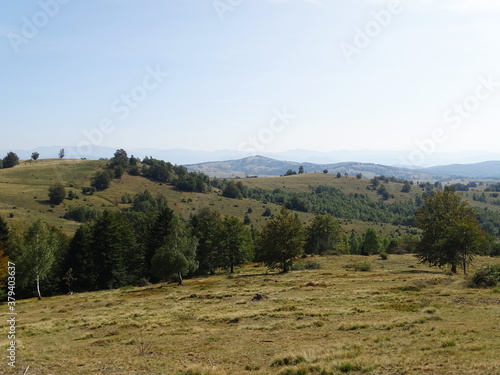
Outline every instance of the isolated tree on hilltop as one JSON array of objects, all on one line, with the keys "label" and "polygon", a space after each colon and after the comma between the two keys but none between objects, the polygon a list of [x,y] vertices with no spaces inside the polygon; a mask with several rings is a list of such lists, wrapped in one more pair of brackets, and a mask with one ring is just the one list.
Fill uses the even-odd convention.
[{"label": "isolated tree on hilltop", "polygon": [[464,273],[466,273],[467,267],[480,252],[481,248],[485,243],[485,234],[481,229],[477,216],[477,212],[466,202],[462,202],[460,197],[451,187],[445,187],[443,191],[436,191],[433,196],[428,196],[424,198],[425,205],[417,211],[417,226],[424,232],[416,250],[416,257],[423,263],[427,263],[433,266],[443,267],[447,265],[451,266],[451,272],[456,273],[458,264],[462,266]]},{"label": "isolated tree on hilltop", "polygon": [[3,159],[3,168],[10,168],[15,166],[19,164],[19,158],[16,153],[13,152],[9,152]]},{"label": "isolated tree on hilltop", "polygon": [[60,149],[59,154],[59,158],[62,159],[65,157],[65,152],[64,148],[62,149]]},{"label": "isolated tree on hilltop", "polygon": [[39,153],[37,152],[33,152],[31,155],[31,159],[36,161],[39,157]]}]

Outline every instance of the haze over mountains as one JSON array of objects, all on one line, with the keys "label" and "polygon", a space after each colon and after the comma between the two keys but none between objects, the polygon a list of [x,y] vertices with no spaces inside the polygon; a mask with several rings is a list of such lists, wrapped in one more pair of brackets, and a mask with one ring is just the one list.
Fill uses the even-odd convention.
[{"label": "haze over mountains", "polygon": [[[198,151],[183,149],[127,149],[128,154],[141,158],[149,156],[176,164],[186,165],[190,170],[202,172],[210,176],[223,177],[268,176],[277,176],[285,174],[288,169],[297,170],[301,164],[307,172],[322,172],[325,168],[330,173],[347,173],[351,175],[361,173],[366,177],[372,177],[376,175],[384,175],[416,180],[445,179],[452,177],[475,178],[475,179],[500,178],[500,160],[500,154],[483,151],[470,151],[451,153],[433,153],[423,159],[422,165],[416,166],[406,163],[412,151],[380,150],[345,150],[326,152],[303,150],[293,150],[276,153],[261,153],[254,155],[248,152],[232,150]],[[60,150],[65,148],[65,158],[70,159],[86,158],[91,159],[108,158],[112,156],[117,148],[93,145],[91,149],[84,150],[69,146],[45,146],[26,150],[0,150],[0,155],[13,151],[22,159],[29,159],[34,151],[41,153],[39,158],[57,158]]]},{"label": "haze over mountains", "polygon": [[[373,163],[394,166],[416,168],[437,166],[451,164],[465,164],[476,163],[494,160],[500,160],[500,153],[485,151],[439,152],[435,152],[428,155],[420,154],[421,162],[412,164],[409,160],[413,151],[409,150],[342,150],[325,152],[319,151],[297,149],[280,152],[272,152],[258,151],[252,152],[232,150],[201,151],[176,148],[172,149],[139,148],[133,149],[125,148],[128,154],[141,158],[149,156],[176,164],[194,164],[207,162],[239,159],[251,156],[259,155],[279,160],[297,162],[301,163],[306,162],[321,164],[348,162]],[[65,148],[65,157],[72,159],[85,158],[89,159],[110,158],[117,149],[122,147],[93,146],[89,148],[82,149],[72,146],[59,146],[55,145],[38,147],[31,149],[10,149],[0,150],[0,156],[12,150],[22,159],[29,159],[34,151],[39,152],[41,158],[57,158],[61,148]]]}]

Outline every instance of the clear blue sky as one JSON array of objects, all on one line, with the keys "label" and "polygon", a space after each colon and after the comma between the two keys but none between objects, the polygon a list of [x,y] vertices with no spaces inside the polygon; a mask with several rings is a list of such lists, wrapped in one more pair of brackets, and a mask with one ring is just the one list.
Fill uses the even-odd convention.
[{"label": "clear blue sky", "polygon": [[[42,0],[38,1],[2,1],[0,17],[0,149],[58,145],[75,146],[87,141],[83,132],[91,132],[95,143],[111,147],[138,148],[238,149],[253,136],[260,137],[260,148],[269,152],[300,148],[323,151],[342,149],[383,149],[412,150],[433,138],[438,151],[484,150],[497,151],[500,137],[500,0],[436,0],[430,1],[324,0]],[[368,46],[359,36],[358,30],[371,33]],[[286,112],[285,122],[276,117],[276,111]]]}]

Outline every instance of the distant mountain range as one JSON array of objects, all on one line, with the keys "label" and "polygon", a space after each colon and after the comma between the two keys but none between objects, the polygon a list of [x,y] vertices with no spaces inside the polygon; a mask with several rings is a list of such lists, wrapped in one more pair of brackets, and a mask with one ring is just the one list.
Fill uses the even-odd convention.
[{"label": "distant mountain range", "polygon": [[[327,152],[304,150],[290,150],[285,152],[273,153],[258,152],[261,156],[283,161],[306,162],[322,165],[327,165],[346,162],[371,163],[414,169],[434,166],[438,166],[458,163],[463,164],[478,163],[493,160],[500,160],[500,153],[494,153],[483,151],[469,151],[449,153],[442,153],[436,152],[424,158],[418,166],[410,165],[409,158],[411,151],[380,150],[342,150]],[[183,149],[157,149],[149,148],[131,149],[125,148],[129,155],[133,155],[142,159],[146,156],[150,156],[176,164],[192,164],[226,160],[236,160],[255,155],[248,152],[232,150],[204,151],[198,151]],[[29,159],[34,151],[39,152],[41,158],[57,158],[61,148],[65,149],[66,158],[76,159],[83,158],[91,159],[108,158],[112,156],[118,147],[93,146],[87,149],[80,149],[70,146],[57,146],[53,146],[22,150],[16,149],[0,150],[0,157],[10,151],[16,152],[21,159]]]},{"label": "distant mountain range", "polygon": [[190,170],[204,173],[210,176],[225,178],[234,177],[259,176],[278,176],[283,175],[289,170],[298,171],[299,167],[303,166],[306,173],[311,172],[322,172],[326,170],[331,174],[339,173],[353,175],[360,173],[365,177],[371,178],[377,175],[394,176],[398,178],[417,180],[448,180],[452,178],[495,179],[500,178],[500,161],[493,161],[463,165],[458,164],[418,169],[402,168],[370,163],[348,162],[328,164],[302,163],[290,161],[282,161],[262,156],[253,156],[241,159],[185,165]]},{"label": "distant mountain range", "polygon": [[[189,169],[206,173],[210,176],[229,177],[253,175],[262,176],[277,176],[285,174],[288,169],[297,170],[301,164],[307,172],[322,172],[325,168],[330,173],[347,173],[351,175],[362,173],[366,178],[378,175],[395,176],[401,178],[417,180],[444,180],[453,177],[479,179],[500,179],[500,160],[500,154],[477,151],[469,151],[458,153],[434,153],[425,161],[426,165],[419,167],[409,166],[404,163],[411,151],[388,151],[372,150],[323,152],[303,150],[294,150],[278,153],[265,153],[259,156],[254,156],[246,152],[231,150],[207,151],[197,151],[182,149],[143,149],[126,149],[128,154],[141,158],[149,156],[176,164],[186,165]],[[101,146],[93,146],[89,149],[81,149],[69,146],[50,146],[24,150],[0,150],[0,157],[10,151],[16,152],[21,159],[30,159],[32,152],[38,152],[41,158],[57,158],[60,150],[64,148],[66,158],[71,159],[85,158],[90,159],[108,158],[112,157],[117,148]]]}]

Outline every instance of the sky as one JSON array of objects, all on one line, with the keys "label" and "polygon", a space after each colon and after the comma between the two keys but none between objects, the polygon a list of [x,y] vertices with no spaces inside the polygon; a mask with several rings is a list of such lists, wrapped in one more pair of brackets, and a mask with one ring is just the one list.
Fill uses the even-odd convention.
[{"label": "sky", "polygon": [[144,148],[211,150],[228,149],[261,152],[277,152],[296,149],[323,151],[346,150],[412,150],[415,161],[434,152],[477,150],[499,151],[500,125],[500,0],[200,0],[42,0],[38,1],[3,1],[0,17],[0,149],[29,149],[39,146],[62,145],[76,146],[83,154],[98,145],[129,149]]}]

